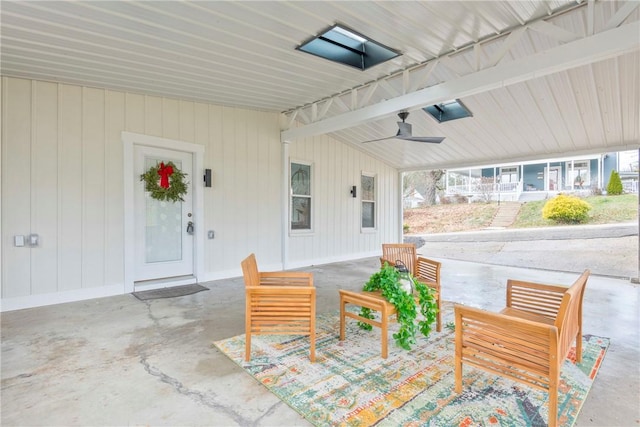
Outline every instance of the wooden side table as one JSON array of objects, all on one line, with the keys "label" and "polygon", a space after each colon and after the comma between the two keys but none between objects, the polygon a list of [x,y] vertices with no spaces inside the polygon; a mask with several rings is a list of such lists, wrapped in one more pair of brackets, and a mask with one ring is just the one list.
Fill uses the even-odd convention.
[{"label": "wooden side table", "polygon": [[[388,358],[388,328],[389,316],[396,315],[396,308],[382,296],[380,292],[356,292],[344,290],[339,290],[340,298],[340,341],[343,341],[345,337],[345,319],[348,317],[361,321],[373,326],[381,328],[381,348],[382,358]],[[356,313],[346,311],[346,304],[353,304],[361,307],[365,307],[381,313],[381,320],[379,321],[362,317]]]}]

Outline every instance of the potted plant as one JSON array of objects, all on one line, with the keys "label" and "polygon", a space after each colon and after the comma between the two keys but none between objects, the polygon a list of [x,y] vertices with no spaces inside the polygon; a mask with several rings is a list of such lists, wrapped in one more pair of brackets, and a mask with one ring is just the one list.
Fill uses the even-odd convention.
[{"label": "potted plant", "polygon": [[[403,349],[410,350],[412,345],[416,343],[416,334],[418,329],[426,337],[431,331],[431,326],[435,320],[438,309],[433,293],[435,291],[407,273],[409,278],[413,283],[414,294],[405,291],[401,285],[401,274],[395,267],[385,263],[381,270],[373,274],[363,288],[364,291],[380,291],[383,297],[395,306],[397,313],[397,320],[400,326],[398,332],[392,335],[396,342]],[[360,316],[370,319],[374,319],[373,310],[362,306]],[[358,322],[359,327],[366,330],[371,330],[372,326],[363,322]],[[422,314],[423,318],[417,322],[418,313]]]}]

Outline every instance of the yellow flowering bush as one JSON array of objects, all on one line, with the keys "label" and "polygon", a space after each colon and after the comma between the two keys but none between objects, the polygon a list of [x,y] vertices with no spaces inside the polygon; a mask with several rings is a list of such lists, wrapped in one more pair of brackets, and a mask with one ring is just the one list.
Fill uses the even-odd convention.
[{"label": "yellow flowering bush", "polygon": [[577,197],[561,194],[546,202],[543,208],[542,213],[543,218],[553,220],[562,223],[580,223],[586,221],[588,218],[588,213],[591,207],[587,202]]}]

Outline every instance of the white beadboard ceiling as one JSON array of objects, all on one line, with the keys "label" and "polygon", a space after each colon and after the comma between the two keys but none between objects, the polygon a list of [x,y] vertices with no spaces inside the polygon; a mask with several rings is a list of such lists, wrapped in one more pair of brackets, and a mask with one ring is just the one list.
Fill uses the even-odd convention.
[{"label": "white beadboard ceiling", "polygon": [[[192,100],[235,107],[283,112],[283,139],[292,140],[329,132],[333,137],[381,159],[399,170],[458,167],[631,149],[640,146],[640,1],[613,1],[523,0],[511,1],[39,1],[1,1],[1,74],[7,76],[30,78]],[[302,42],[338,22],[402,53],[399,57],[364,71],[330,62],[294,49]],[[459,97],[474,115],[470,118],[439,124],[420,109],[426,104]],[[392,140],[362,144],[366,141],[396,134],[396,113],[407,109],[414,136],[446,136],[442,145]],[[543,67],[544,59],[557,58]]]}]

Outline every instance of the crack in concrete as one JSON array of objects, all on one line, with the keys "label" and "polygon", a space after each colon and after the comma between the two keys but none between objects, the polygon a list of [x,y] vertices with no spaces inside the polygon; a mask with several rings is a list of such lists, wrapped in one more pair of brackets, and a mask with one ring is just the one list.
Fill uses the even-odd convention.
[{"label": "crack in concrete", "polygon": [[148,316],[156,327],[160,327],[160,319],[154,316],[152,312],[152,308],[151,301],[145,301],[147,300],[143,301],[147,308],[147,314]]},{"label": "crack in concrete", "polygon": [[194,401],[217,411],[226,413],[231,418],[236,421],[238,425],[248,425],[252,424],[251,422],[230,408],[221,404],[216,402],[215,395],[211,396],[199,391],[192,390],[186,387],[178,380],[167,375],[150,364],[145,356],[141,356],[140,361],[147,373],[157,378],[162,382],[169,385],[180,394]]}]

